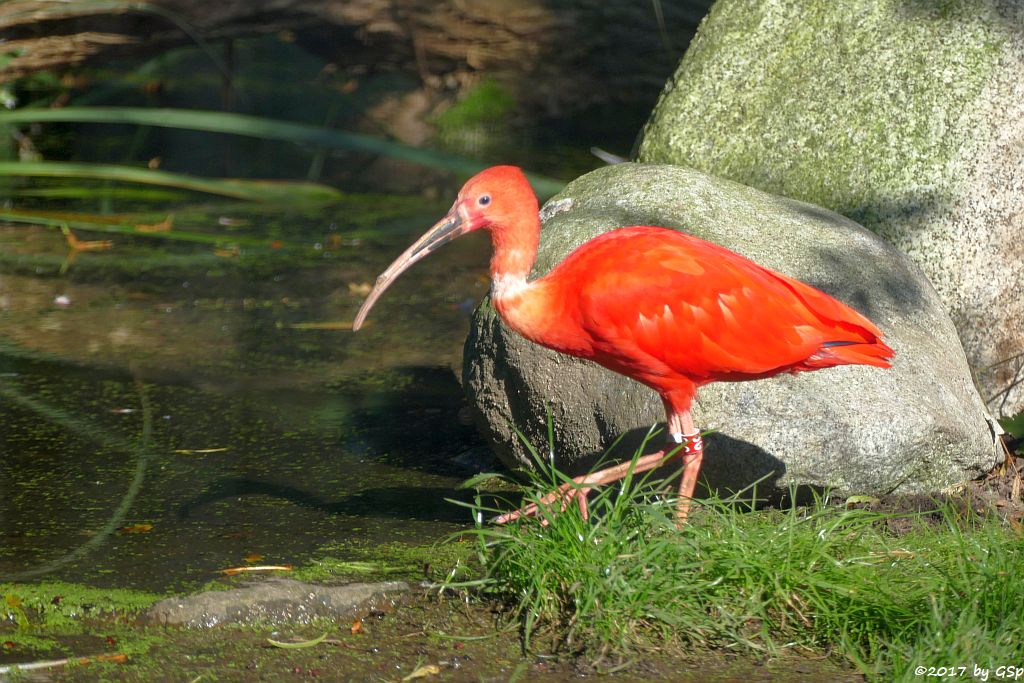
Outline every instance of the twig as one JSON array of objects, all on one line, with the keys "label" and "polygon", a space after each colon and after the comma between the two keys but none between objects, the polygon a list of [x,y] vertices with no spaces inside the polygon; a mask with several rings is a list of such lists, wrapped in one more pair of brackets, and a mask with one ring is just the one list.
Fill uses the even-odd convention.
[{"label": "twig", "polygon": [[83,665],[95,662],[108,662],[125,663],[128,659],[127,655],[122,653],[114,654],[103,654],[86,657],[72,658],[67,658],[55,660],[48,660],[19,664],[8,665],[0,667],[0,675],[5,675],[17,671],[24,671],[35,670],[59,667],[72,663]]}]

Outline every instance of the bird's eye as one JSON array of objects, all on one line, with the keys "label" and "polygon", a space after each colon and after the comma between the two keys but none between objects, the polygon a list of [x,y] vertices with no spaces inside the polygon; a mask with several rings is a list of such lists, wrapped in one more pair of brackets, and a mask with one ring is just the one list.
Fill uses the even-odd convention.
[{"label": "bird's eye", "polygon": [[478,199],[478,205],[483,206],[487,206],[491,201],[491,197],[487,194],[483,194]]}]

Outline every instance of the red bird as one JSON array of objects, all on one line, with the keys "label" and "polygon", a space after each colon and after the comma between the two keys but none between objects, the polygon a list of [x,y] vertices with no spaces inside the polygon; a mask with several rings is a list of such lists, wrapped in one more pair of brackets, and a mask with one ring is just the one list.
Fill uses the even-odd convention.
[{"label": "red bird", "polygon": [[[808,285],[765,268],[725,248],[683,233],[661,227],[635,226],[612,230],[581,245],[546,275],[529,283],[527,278],[536,257],[540,231],[537,200],[523,172],[514,166],[495,166],[467,181],[447,215],[391,264],[379,278],[354,320],[353,329],[358,331],[374,302],[398,275],[442,245],[462,235],[480,229],[489,230],[494,250],[490,265],[492,303],[506,323],[525,338],[556,351],[589,360],[651,387],[663,399],[671,442],[663,451],[580,477],[540,500],[544,504],[575,499],[586,518],[586,495],[593,487],[623,478],[631,468],[638,473],[659,466],[674,449],[681,451],[684,462],[676,513],[678,523],[687,516],[702,459],[703,443],[689,411],[697,388],[714,381],[744,381],[847,364],[860,364],[886,368],[894,354],[875,325],[850,307]],[[535,504],[497,518],[500,523],[539,511]]]}]

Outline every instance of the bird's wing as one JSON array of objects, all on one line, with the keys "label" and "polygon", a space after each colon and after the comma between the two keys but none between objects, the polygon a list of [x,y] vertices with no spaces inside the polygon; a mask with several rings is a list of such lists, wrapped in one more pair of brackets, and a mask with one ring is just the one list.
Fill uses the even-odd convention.
[{"label": "bird's wing", "polygon": [[[794,368],[818,351],[836,332],[837,324],[830,315],[842,320],[846,311],[860,316],[839,302],[799,282],[785,278],[715,244],[669,230],[652,228],[629,228],[588,244],[595,245],[573,259],[579,299],[579,326],[590,336],[595,360],[619,370],[638,370],[656,375],[683,374],[699,384],[716,379],[739,379],[766,375]],[[819,315],[806,300],[818,300],[826,315]]]}]

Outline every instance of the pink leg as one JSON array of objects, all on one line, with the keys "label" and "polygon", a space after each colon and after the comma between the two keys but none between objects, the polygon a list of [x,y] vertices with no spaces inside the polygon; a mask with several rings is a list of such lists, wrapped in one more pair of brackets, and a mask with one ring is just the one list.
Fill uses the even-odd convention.
[{"label": "pink leg", "polygon": [[631,468],[634,473],[644,472],[662,465],[667,456],[668,449],[639,458],[634,467],[632,462],[626,462],[586,475],[580,476],[561,486],[555,491],[545,496],[537,503],[532,503],[518,510],[498,516],[493,520],[498,524],[503,524],[525,516],[533,516],[538,513],[540,505],[550,505],[561,498],[561,510],[564,510],[573,499],[577,500],[584,518],[589,516],[585,501],[587,493],[595,487],[620,480],[627,475]]},{"label": "pink leg", "polygon": [[684,466],[678,489],[679,497],[676,510],[676,526],[681,526],[687,519],[703,457],[703,441],[693,422],[690,412],[676,414],[670,413],[668,422],[671,438],[682,445],[680,452],[683,460]]},{"label": "pink leg", "polygon": [[676,510],[676,523],[679,527],[686,521],[692,500],[703,457],[703,442],[699,433],[688,437],[682,452],[684,467],[678,490],[679,497]]},{"label": "pink leg", "polygon": [[590,474],[577,477],[545,496],[537,503],[532,503],[518,510],[498,516],[494,521],[498,524],[503,524],[525,516],[534,516],[538,514],[541,506],[547,506],[559,500],[562,512],[575,499],[585,520],[589,516],[585,497],[595,487],[620,480],[630,472],[641,473],[663,465],[667,456],[678,444],[684,461],[684,469],[679,488],[680,497],[676,511],[677,525],[681,525],[687,517],[702,459],[703,447],[702,441],[688,412],[679,414],[670,413],[668,424],[672,446],[655,453],[641,457],[635,462],[625,462]]}]

